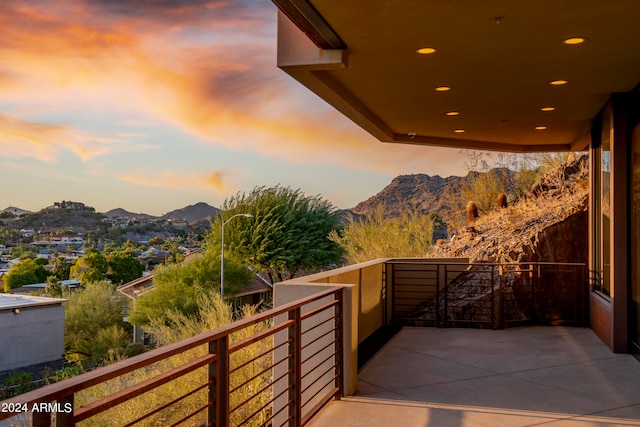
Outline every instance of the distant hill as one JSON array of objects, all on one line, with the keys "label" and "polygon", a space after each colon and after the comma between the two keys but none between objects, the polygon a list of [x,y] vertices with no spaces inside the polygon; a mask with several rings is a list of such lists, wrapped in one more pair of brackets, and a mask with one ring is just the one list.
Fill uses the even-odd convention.
[{"label": "distant hill", "polygon": [[[397,215],[401,210],[409,208],[414,209],[424,213],[439,212],[448,208],[448,203],[452,200],[458,199],[462,191],[472,179],[483,173],[471,172],[464,177],[452,176],[445,178],[423,174],[401,175],[393,179],[391,183],[376,195],[359,204],[350,210],[353,214],[360,215],[371,214],[379,204],[386,204],[386,214],[392,216]],[[505,168],[499,168],[492,171],[505,175],[505,182],[514,182],[515,172]],[[511,187],[505,190],[510,191]]]},{"label": "distant hill", "polygon": [[190,205],[184,208],[171,211],[160,217],[160,219],[167,220],[184,220],[190,223],[197,222],[212,216],[216,216],[219,214],[220,210],[204,202],[200,202],[193,205]]},{"label": "distant hill", "polygon": [[105,216],[110,219],[117,218],[138,218],[142,217],[153,218],[153,215],[134,213],[121,208],[115,208],[117,209],[112,209],[104,213]]},{"label": "distant hill", "polygon": [[83,232],[95,230],[102,221],[104,215],[100,213],[96,213],[93,208],[88,207],[84,209],[75,209],[71,210],[65,209],[56,209],[46,208],[34,213],[31,213],[25,216],[16,223],[16,227],[23,228],[31,228],[41,230],[67,229],[77,232]]},{"label": "distant hill", "polygon": [[4,213],[8,213],[14,215],[14,216],[18,216],[31,213],[31,211],[26,210],[16,207],[10,206],[0,211],[0,214]]}]

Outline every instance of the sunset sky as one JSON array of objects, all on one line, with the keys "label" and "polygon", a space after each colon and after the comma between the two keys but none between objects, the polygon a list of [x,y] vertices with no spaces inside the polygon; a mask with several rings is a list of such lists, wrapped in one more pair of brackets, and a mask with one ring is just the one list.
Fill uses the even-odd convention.
[{"label": "sunset sky", "polygon": [[397,175],[415,173],[446,176],[466,174],[459,150],[383,144],[373,138],[276,67],[276,6],[267,0],[1,0],[0,11],[0,210],[12,206],[35,211],[61,200],[80,201],[103,212],[116,207],[157,215],[201,201],[218,207],[225,198],[260,185],[282,185],[301,189],[308,194],[321,195],[340,208],[349,208],[377,193]]}]

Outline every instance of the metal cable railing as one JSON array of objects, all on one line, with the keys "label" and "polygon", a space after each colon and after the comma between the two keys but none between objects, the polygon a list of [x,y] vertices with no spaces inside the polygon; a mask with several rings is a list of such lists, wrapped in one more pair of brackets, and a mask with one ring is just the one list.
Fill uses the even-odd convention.
[{"label": "metal cable railing", "polygon": [[0,421],[10,419],[12,424],[39,426],[144,426],[148,425],[185,426],[254,426],[303,425],[327,402],[342,395],[343,355],[342,338],[343,288],[334,287],[327,290],[220,328],[18,396],[1,402]]},{"label": "metal cable railing", "polygon": [[567,324],[579,326],[588,326],[588,313],[585,302],[588,295],[587,265],[580,263],[463,263],[429,262],[395,260],[388,263],[391,271],[392,319],[396,323],[444,327],[459,326],[501,329],[512,325],[535,324]]}]

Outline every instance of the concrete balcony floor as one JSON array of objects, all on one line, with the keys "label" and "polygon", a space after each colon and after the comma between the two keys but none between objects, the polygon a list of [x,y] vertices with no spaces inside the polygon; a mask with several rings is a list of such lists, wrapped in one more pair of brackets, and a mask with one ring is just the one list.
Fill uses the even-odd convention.
[{"label": "concrete balcony floor", "polygon": [[332,402],[319,413],[310,424],[314,427],[357,426],[411,427],[542,426],[564,427],[640,426],[640,363],[630,355],[612,353],[597,337],[591,329],[563,327],[526,327],[501,330],[446,329],[405,327],[360,371],[357,395]]}]

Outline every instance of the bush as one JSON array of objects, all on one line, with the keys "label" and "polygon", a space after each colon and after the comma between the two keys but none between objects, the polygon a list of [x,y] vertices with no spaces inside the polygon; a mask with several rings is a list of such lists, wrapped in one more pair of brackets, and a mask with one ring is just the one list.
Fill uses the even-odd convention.
[{"label": "bush", "polygon": [[396,217],[385,217],[385,205],[379,205],[374,212],[361,221],[351,217],[341,233],[334,231],[330,233],[329,238],[340,246],[345,251],[345,261],[350,264],[362,262],[378,258],[397,257],[419,257],[424,256],[433,243],[433,230],[434,216],[413,211],[405,211]]},{"label": "bush", "polygon": [[[130,423],[133,417],[148,413],[171,400],[177,400],[172,406],[147,418],[144,425],[172,425],[179,420],[205,406],[207,399],[207,387],[189,395],[196,387],[207,382],[207,367],[202,367],[195,371],[121,404],[110,410],[85,421],[87,426],[122,425]],[[230,389],[238,388],[230,397],[230,407],[233,408],[248,400],[252,391],[265,389],[240,409],[231,415],[230,425],[239,425],[239,417],[244,418],[256,414],[246,425],[262,425],[267,422],[269,409],[260,409],[271,400],[270,388],[266,387],[271,381],[269,366],[271,362],[270,350],[271,346],[270,341],[259,341],[231,354],[231,368],[239,368],[230,375]],[[154,319],[145,329],[154,337],[161,347],[231,323],[234,319],[231,307],[223,302],[218,294],[210,293],[199,296],[198,303],[201,308],[198,315],[188,315],[172,309],[161,317]],[[83,405],[117,392],[124,387],[150,380],[155,377],[204,355],[208,350],[208,345],[203,345],[170,358],[81,392],[76,397],[76,404]],[[231,335],[230,342],[236,343],[268,328],[268,323],[256,325]],[[191,419],[190,425],[199,425],[204,419],[204,412],[200,413]],[[255,308],[245,307],[244,316],[251,316]],[[184,396],[182,400],[177,399]]]},{"label": "bush", "polygon": [[19,372],[15,374],[4,379],[4,393],[6,398],[16,396],[27,392],[36,388],[33,381],[33,377],[30,373],[26,372]]},{"label": "bush", "polygon": [[123,346],[119,339],[123,336],[121,331],[124,327],[123,316],[124,297],[116,292],[112,284],[103,280],[102,282],[88,283],[86,289],[71,294],[65,304],[65,357],[69,360],[75,360],[91,358],[99,363],[106,352],[105,347],[108,343],[113,344],[116,350]]}]

